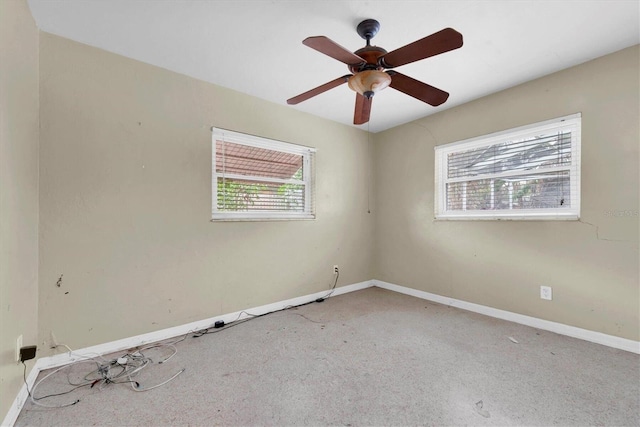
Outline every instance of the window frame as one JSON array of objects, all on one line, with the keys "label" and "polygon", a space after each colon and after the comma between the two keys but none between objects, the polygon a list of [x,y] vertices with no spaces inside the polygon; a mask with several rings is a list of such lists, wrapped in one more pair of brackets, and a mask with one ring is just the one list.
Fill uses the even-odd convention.
[{"label": "window frame", "polygon": [[[316,218],[315,211],[315,175],[314,160],[316,149],[314,148],[238,132],[220,128],[212,127],[212,222],[223,221],[259,221],[282,220],[311,220]],[[303,211],[296,212],[278,211],[227,211],[219,210],[217,205],[218,189],[218,178],[223,176],[242,179],[250,179],[264,182],[289,183],[303,185],[305,189],[304,206]],[[231,143],[291,154],[301,155],[303,159],[303,175],[302,180],[289,180],[260,176],[225,174],[216,172],[216,144],[218,140]]]},{"label": "window frame", "polygon": [[[435,151],[435,177],[434,212],[436,220],[580,220],[580,203],[581,181],[580,177],[581,129],[581,112],[570,115],[506,130],[434,147]],[[493,145],[505,141],[529,138],[539,135],[544,132],[559,131],[565,129],[571,129],[571,164],[567,166],[561,166],[545,169],[544,171],[555,172],[568,171],[571,191],[569,208],[530,209],[505,210],[446,210],[447,199],[446,184],[461,180],[447,177],[447,160],[449,154]],[[513,175],[506,172],[499,174],[494,174],[493,178],[517,176],[519,171],[514,171]],[[480,175],[467,180],[491,179],[491,175]]]}]

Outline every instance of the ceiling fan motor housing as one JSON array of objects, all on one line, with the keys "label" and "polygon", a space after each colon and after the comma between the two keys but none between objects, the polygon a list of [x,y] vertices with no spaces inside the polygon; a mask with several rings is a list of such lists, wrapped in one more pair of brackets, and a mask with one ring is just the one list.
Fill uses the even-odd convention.
[{"label": "ceiling fan motor housing", "polygon": [[366,62],[363,63],[351,65],[348,66],[349,70],[354,74],[365,70],[381,70],[384,68],[378,63],[378,59],[387,53],[385,49],[375,46],[366,46],[353,53],[361,58]]},{"label": "ceiling fan motor housing", "polygon": [[363,63],[353,65],[349,65],[349,69],[354,75],[349,78],[348,84],[351,89],[361,94],[368,99],[372,98],[379,91],[389,86],[391,82],[391,77],[383,71],[383,67],[380,66],[378,59],[387,53],[385,49],[375,46],[371,46],[368,42],[366,46],[353,53],[363,59]]}]

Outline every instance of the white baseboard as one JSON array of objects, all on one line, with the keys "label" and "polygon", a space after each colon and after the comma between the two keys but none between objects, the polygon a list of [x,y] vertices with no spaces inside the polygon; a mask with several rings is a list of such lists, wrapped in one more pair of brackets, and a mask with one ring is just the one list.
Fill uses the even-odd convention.
[{"label": "white baseboard", "polygon": [[640,342],[602,333],[524,315],[477,304],[426,292],[377,280],[371,280],[374,286],[454,307],[521,324],[543,330],[549,331],[622,350],[628,351],[633,353],[640,354]]},{"label": "white baseboard", "polygon": [[[43,358],[38,359],[27,379],[28,388],[32,389],[39,373],[44,370],[61,366],[91,357],[117,352],[176,337],[192,332],[212,327],[216,321],[222,320],[226,323],[250,317],[246,312],[256,315],[259,315],[316,300],[318,298],[324,297],[331,291],[325,290],[316,293],[290,299],[219,316],[153,332],[93,346]],[[13,426],[28,397],[28,393],[25,383],[13,403],[1,426]],[[331,297],[352,292],[373,286],[371,281],[365,281],[359,283],[338,287],[331,293]]]},{"label": "white baseboard", "polygon": [[[246,312],[257,315],[279,310],[289,306],[299,305],[326,296],[330,292],[326,290],[320,292],[248,309],[189,323],[182,325],[98,345],[76,350],[72,354],[68,352],[39,359],[41,369],[48,369],[60,366],[90,357],[112,353],[180,336],[195,331],[213,327],[216,321],[222,320],[226,323],[250,317]],[[372,286],[371,280],[336,288],[330,296],[335,296],[367,288]]]},{"label": "white baseboard", "polygon": [[[29,397],[29,393],[26,385],[23,383],[21,388],[13,403],[5,417],[1,425],[2,426],[13,426],[23,407]],[[30,390],[32,389],[34,384],[41,369],[38,368],[38,360],[27,376],[26,381]]]}]

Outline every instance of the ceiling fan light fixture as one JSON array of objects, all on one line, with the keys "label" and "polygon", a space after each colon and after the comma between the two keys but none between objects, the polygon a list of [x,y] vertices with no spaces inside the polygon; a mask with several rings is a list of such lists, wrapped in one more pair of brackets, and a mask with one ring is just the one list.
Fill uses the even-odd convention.
[{"label": "ceiling fan light fixture", "polygon": [[350,77],[348,81],[349,87],[354,91],[368,98],[370,98],[376,93],[389,86],[391,82],[391,77],[386,72],[379,70],[364,70]]}]

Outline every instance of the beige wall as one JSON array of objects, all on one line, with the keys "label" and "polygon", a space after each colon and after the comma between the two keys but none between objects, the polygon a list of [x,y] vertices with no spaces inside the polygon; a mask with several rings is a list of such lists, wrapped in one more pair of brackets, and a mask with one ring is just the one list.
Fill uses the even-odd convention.
[{"label": "beige wall", "polygon": [[[278,105],[42,32],[40,43],[41,54],[40,247],[40,341],[45,347],[52,330],[59,341],[76,349],[328,289],[333,283],[332,265],[340,265],[340,286],[371,279],[372,219],[368,213],[366,193],[368,170],[366,132],[297,112],[283,105]],[[317,219],[313,221],[240,222],[211,223],[211,125],[317,148]],[[55,285],[62,275],[61,286]]]},{"label": "beige wall", "polygon": [[24,346],[37,344],[38,265],[38,42],[38,31],[25,0],[0,0],[0,7],[0,335],[0,420],[3,419],[22,384],[22,365],[15,362],[16,338],[23,334]]},{"label": "beige wall", "polygon": [[[375,135],[374,161],[376,196],[374,278],[467,301],[635,340],[640,338],[638,265],[639,203],[639,48],[636,46]],[[434,221],[434,146],[570,114],[582,112],[582,213],[580,222],[542,221]],[[553,302],[539,299],[539,285],[553,286]],[[608,211],[632,211],[633,217],[606,216]]]}]

